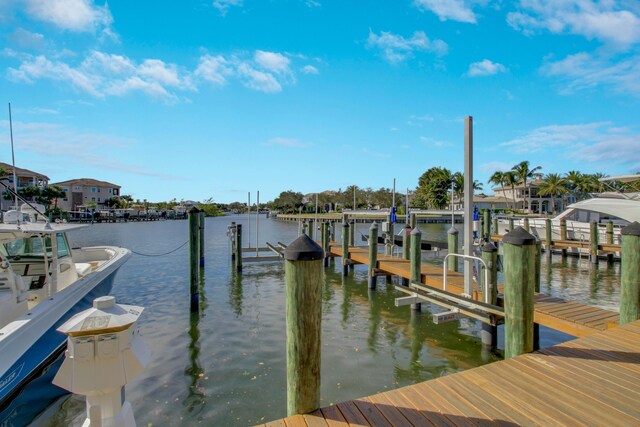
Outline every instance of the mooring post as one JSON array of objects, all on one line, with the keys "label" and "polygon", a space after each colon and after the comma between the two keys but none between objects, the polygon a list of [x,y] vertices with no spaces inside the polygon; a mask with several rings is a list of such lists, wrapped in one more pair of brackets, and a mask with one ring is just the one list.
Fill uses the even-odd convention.
[{"label": "mooring post", "polygon": [[199,281],[199,211],[195,206],[189,210],[188,215],[189,239],[190,287],[190,308],[191,312],[197,312],[199,309],[199,289],[198,287]]},{"label": "mooring post", "polygon": [[[356,227],[356,219],[354,218],[349,228],[349,246],[351,247],[355,247],[356,245],[355,235]],[[354,270],[355,268],[355,263],[349,263],[349,269]]]},{"label": "mooring post", "polygon": [[[458,243],[459,233],[453,224],[448,231],[448,253],[458,254]],[[447,261],[447,267],[449,271],[458,271],[458,261],[457,257],[450,256]]]},{"label": "mooring post", "polygon": [[321,332],[322,286],[324,279],[322,260],[324,252],[318,244],[305,235],[299,237],[284,250],[285,268],[286,300],[287,411],[289,416],[311,412],[319,408],[320,404]]},{"label": "mooring post", "polygon": [[490,241],[491,233],[491,211],[488,209],[484,209],[483,221],[483,225],[484,237],[485,241]]},{"label": "mooring post", "polygon": [[205,212],[201,210],[199,213],[199,251],[200,257],[199,264],[200,268],[205,266]]},{"label": "mooring post", "polygon": [[[489,278],[488,283],[484,283],[485,291],[488,288],[489,299],[488,304],[497,305],[498,288],[497,283],[497,265],[498,249],[490,240],[481,247],[482,257],[489,271]],[[496,349],[497,345],[497,324],[493,318],[493,324],[482,323],[481,339],[484,350],[492,351]],[[484,294],[483,295],[483,302],[484,300]]]},{"label": "mooring post", "polygon": [[342,242],[341,240],[342,246],[342,270],[343,276],[347,276],[348,274],[349,258],[348,260],[349,238],[349,224],[345,221],[342,225]]},{"label": "mooring post", "polygon": [[590,259],[592,264],[598,264],[598,224],[595,220],[590,222]]},{"label": "mooring post", "polygon": [[376,285],[376,270],[378,247],[378,224],[375,222],[373,222],[370,227],[369,232],[369,246],[368,269],[368,281],[369,289],[375,289]]},{"label": "mooring post", "polygon": [[[613,244],[614,240],[614,230],[613,223],[610,219],[606,225],[606,243],[610,245]],[[614,258],[614,254],[610,251],[607,255],[607,261],[608,263],[612,263]]]},{"label": "mooring post", "polygon": [[530,232],[530,228],[529,219],[530,218],[526,217],[523,220],[523,228],[528,232]]},{"label": "mooring post", "polygon": [[410,216],[409,220],[409,224],[411,228],[411,229],[415,229],[416,227],[417,222],[417,218],[415,213],[412,213]]},{"label": "mooring post", "polygon": [[493,234],[498,235],[499,233],[499,228],[498,219],[496,215],[494,215],[493,218]]},{"label": "mooring post", "polygon": [[325,253],[323,264],[325,268],[329,266],[330,250],[330,242],[329,231],[330,227],[329,222],[326,221],[322,223],[322,246]]},{"label": "mooring post", "polygon": [[509,218],[509,230],[507,231],[513,231],[514,229],[514,220],[513,213]]},{"label": "mooring post", "polygon": [[237,224],[236,229],[236,271],[241,272],[242,270],[242,224]]},{"label": "mooring post", "polygon": [[330,241],[336,242],[335,241],[335,222],[330,221],[329,224],[329,230],[330,238],[329,236]]},{"label": "mooring post", "polygon": [[235,257],[236,253],[235,248],[236,241],[235,240],[236,228],[236,224],[235,222],[231,222],[231,226],[229,228],[229,237],[231,242],[230,246],[231,254],[231,259],[234,263],[235,265]]},{"label": "mooring post", "polygon": [[[410,282],[421,283],[421,257],[422,253],[421,248],[421,234],[420,230],[416,227],[411,231],[410,238]],[[411,308],[418,310],[422,309],[421,308],[421,303],[415,303],[411,304]]]},{"label": "mooring post", "polygon": [[[534,292],[540,292],[541,272],[541,255],[542,247],[541,240],[536,237],[535,264]],[[540,337],[539,330],[539,324],[534,323],[533,328],[533,347],[534,351],[539,350]]]},{"label": "mooring post", "polygon": [[552,239],[552,224],[551,219],[547,218],[546,220],[545,218],[545,234],[546,242],[545,249],[549,258],[552,256],[552,248],[553,244]]},{"label": "mooring post", "polygon": [[509,232],[503,238],[504,266],[505,355],[505,359],[533,351],[533,325],[535,278],[536,239],[522,227],[518,227],[514,230]]},{"label": "mooring post", "polygon": [[[566,241],[567,239],[567,230],[566,221],[563,217],[560,220],[560,240],[562,241]],[[561,253],[562,253],[562,257],[566,257],[567,255],[567,250],[566,248],[562,248]]]},{"label": "mooring post", "polygon": [[[406,224],[404,230],[403,237],[402,250],[403,248],[402,257],[405,260],[410,260],[410,240],[411,228],[409,224]],[[409,279],[402,278],[402,283],[404,286],[408,286]]]},{"label": "mooring post", "polygon": [[394,240],[395,236],[394,235],[394,224],[392,221],[392,217],[391,212],[388,216],[388,226],[387,239],[385,239],[389,242],[385,248],[385,254],[388,256],[393,256],[393,247],[395,243]]},{"label": "mooring post", "polygon": [[620,325],[635,321],[640,319],[640,224],[636,221],[622,229],[621,234],[621,256]]}]

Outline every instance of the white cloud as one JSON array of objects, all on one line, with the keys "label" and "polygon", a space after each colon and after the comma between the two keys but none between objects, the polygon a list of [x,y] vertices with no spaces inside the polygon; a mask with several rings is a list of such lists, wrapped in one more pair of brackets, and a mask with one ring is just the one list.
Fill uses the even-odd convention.
[{"label": "white cloud", "polygon": [[438,39],[431,41],[422,30],[414,32],[411,38],[407,38],[388,32],[382,31],[379,35],[370,30],[366,45],[371,48],[375,48],[380,50],[384,59],[393,64],[401,62],[413,56],[413,53],[420,51],[433,53],[439,56],[445,55],[448,50],[448,45],[443,41]]},{"label": "white cloud", "polygon": [[32,49],[41,49],[44,45],[44,38],[43,34],[31,32],[22,28],[18,28],[9,36],[9,40],[14,44],[21,48]]},{"label": "white cloud", "polygon": [[233,74],[233,69],[231,64],[221,55],[212,56],[212,55],[206,54],[201,56],[198,67],[194,72],[195,76],[215,85],[223,85],[227,83],[227,78]]},{"label": "white cloud", "polygon": [[109,28],[114,21],[107,5],[103,6],[95,6],[91,0],[25,0],[26,6],[26,11],[31,17],[54,25],[65,30],[80,32],[93,32],[100,28]]},{"label": "white cloud", "polygon": [[296,139],[292,138],[276,137],[269,140],[267,143],[269,145],[281,146],[291,148],[303,148],[309,145],[304,143]]},{"label": "white cloud", "polygon": [[314,75],[318,75],[319,74],[319,70],[315,67],[311,65],[306,65],[301,69],[302,73],[309,75],[310,74]]},{"label": "white cloud", "polygon": [[449,142],[435,139],[430,137],[420,136],[420,141],[426,144],[431,147],[438,148],[443,148],[453,146],[453,144]]},{"label": "white cloud", "polygon": [[238,76],[243,80],[243,84],[248,88],[268,93],[276,93],[282,91],[282,86],[272,74],[255,69],[249,63],[243,62],[245,63],[240,63],[237,69]]},{"label": "white cloud", "polygon": [[495,161],[490,162],[479,165],[481,170],[486,173],[492,173],[496,171],[506,172],[512,169],[513,165],[503,162]]},{"label": "white cloud", "polygon": [[414,3],[420,10],[429,10],[438,16],[441,21],[451,20],[468,23],[476,23],[476,16],[470,5],[471,2],[463,0],[415,0]]},{"label": "white cloud", "polygon": [[578,90],[590,89],[600,86],[608,87],[619,93],[629,94],[636,97],[640,97],[640,55],[630,55],[616,61],[610,58],[599,58],[584,52],[568,56],[560,61],[548,61],[542,66],[541,71],[545,76],[557,77],[566,82],[567,86],[562,92],[571,93]]},{"label": "white cloud", "polygon": [[312,7],[320,7],[321,5],[321,3],[317,1],[313,0],[306,0],[306,5],[311,8]]},{"label": "white cloud", "polygon": [[613,126],[610,122],[596,122],[587,124],[569,125],[551,125],[538,128],[519,138],[499,144],[502,146],[511,148],[518,153],[533,153],[556,148],[567,149],[567,155],[576,160],[592,163],[600,163],[604,166],[608,166],[612,163],[633,166],[640,164],[640,134],[634,133],[630,129]]},{"label": "white cloud", "polygon": [[495,63],[485,58],[484,60],[470,64],[467,74],[469,77],[486,76],[494,75],[500,73],[505,73],[508,71],[506,67],[499,63]]},{"label": "white cloud", "polygon": [[507,14],[507,22],[515,29],[522,31],[529,36],[539,30],[544,29],[556,34],[568,33],[582,36],[591,39],[596,39],[623,48],[627,47],[640,42],[640,17],[638,10],[631,10],[622,2],[607,0],[603,1],[581,0],[520,0],[521,10]]},{"label": "white cloud", "polygon": [[243,0],[215,0],[212,4],[215,8],[219,10],[220,14],[224,17],[228,11],[229,8],[234,6],[237,7],[241,7],[243,4]]},{"label": "white cloud", "polygon": [[257,50],[254,55],[255,62],[265,69],[278,74],[286,74],[290,73],[289,65],[291,61],[286,57],[279,53]]}]

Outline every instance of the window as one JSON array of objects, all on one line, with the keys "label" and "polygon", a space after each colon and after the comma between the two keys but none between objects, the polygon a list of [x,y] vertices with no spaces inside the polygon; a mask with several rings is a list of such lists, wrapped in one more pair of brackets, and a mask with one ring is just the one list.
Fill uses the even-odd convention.
[{"label": "window", "polygon": [[95,193],[96,192],[96,188],[94,187],[92,187],[91,190],[91,192]]},{"label": "window", "polygon": [[63,191],[69,191],[69,187],[64,186],[63,188],[62,186]]},{"label": "window", "polygon": [[91,200],[94,201],[97,199],[94,197],[92,197]]},{"label": "window", "polygon": [[109,194],[113,193],[112,192],[112,190],[110,187],[109,189]]},{"label": "window", "polygon": [[64,202],[68,201],[68,198],[64,197],[66,198],[63,198],[63,201],[66,201]]},{"label": "window", "polygon": [[101,202],[101,198],[99,196],[97,200],[99,202]]},{"label": "window", "polygon": [[82,189],[81,186],[76,186],[75,185],[74,190],[79,191],[83,190]]},{"label": "window", "polygon": [[58,258],[62,258],[70,255],[69,247],[66,239],[64,235],[65,234],[58,233],[57,235],[56,233],[57,249],[57,254]]}]

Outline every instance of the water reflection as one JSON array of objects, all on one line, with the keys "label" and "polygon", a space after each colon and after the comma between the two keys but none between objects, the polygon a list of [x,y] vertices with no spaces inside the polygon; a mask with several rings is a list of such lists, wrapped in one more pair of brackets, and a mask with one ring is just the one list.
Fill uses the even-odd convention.
[{"label": "water reflection", "polygon": [[229,305],[231,306],[236,317],[242,316],[243,290],[242,277],[242,273],[233,272],[231,276],[228,288],[229,296]]}]

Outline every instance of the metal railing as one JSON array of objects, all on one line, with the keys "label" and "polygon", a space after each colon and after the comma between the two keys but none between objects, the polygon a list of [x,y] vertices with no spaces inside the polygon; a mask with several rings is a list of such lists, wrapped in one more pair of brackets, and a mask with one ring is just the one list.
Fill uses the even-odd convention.
[{"label": "metal railing", "polygon": [[449,256],[457,257],[465,259],[471,259],[476,260],[480,262],[484,268],[485,276],[484,297],[485,303],[490,303],[490,295],[489,290],[490,286],[489,279],[489,271],[487,266],[485,262],[481,258],[469,255],[460,254],[454,253],[450,253],[445,256],[443,263],[443,290],[446,291],[447,283],[447,261]]}]

